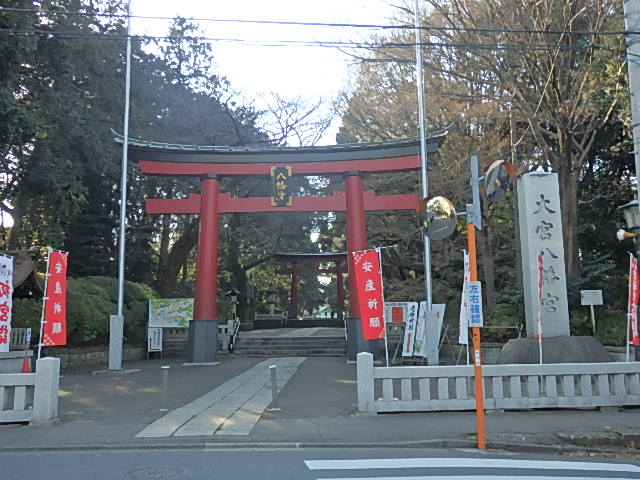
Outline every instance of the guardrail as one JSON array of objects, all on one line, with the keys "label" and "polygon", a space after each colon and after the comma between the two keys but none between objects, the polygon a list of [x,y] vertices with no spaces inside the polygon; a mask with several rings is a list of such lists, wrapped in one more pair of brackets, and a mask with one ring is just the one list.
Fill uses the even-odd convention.
[{"label": "guardrail", "polygon": [[14,374],[0,374],[0,423],[28,422],[37,423],[50,421],[56,418],[58,414],[58,394],[60,363],[59,359],[47,357],[36,361],[36,373]]},{"label": "guardrail", "polygon": [[[640,405],[640,362],[624,363],[617,363],[485,365],[483,371],[486,409],[582,408],[587,407]],[[365,413],[465,410],[475,410],[473,366],[395,367],[373,367],[373,356],[369,353],[358,353],[357,360],[358,411]]]}]

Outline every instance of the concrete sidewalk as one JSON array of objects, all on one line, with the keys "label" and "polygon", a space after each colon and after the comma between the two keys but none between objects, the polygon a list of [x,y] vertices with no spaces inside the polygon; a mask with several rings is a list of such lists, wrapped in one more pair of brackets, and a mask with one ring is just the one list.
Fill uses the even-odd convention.
[{"label": "concrete sidewalk", "polygon": [[[126,376],[94,376],[91,369],[66,369],[60,380],[60,420],[50,426],[0,425],[0,450],[95,448],[219,447],[240,445],[303,446],[369,445],[473,447],[476,424],[474,412],[446,413],[416,413],[363,416],[356,413],[356,367],[340,357],[308,358],[298,361],[275,359],[289,368],[289,380],[280,379],[279,410],[269,411],[270,386],[267,371],[269,359],[222,356],[220,366],[185,367],[177,360],[151,360],[127,363],[124,368],[140,370]],[[486,420],[490,447],[522,446],[533,449],[538,444],[553,448],[575,445],[609,448],[633,442],[640,444],[640,408],[620,411],[572,410],[507,412],[488,414]],[[165,436],[140,435],[166,418],[177,425]],[[168,396],[164,400],[162,393],[162,365],[170,365]],[[168,411],[162,411],[165,401]]]}]

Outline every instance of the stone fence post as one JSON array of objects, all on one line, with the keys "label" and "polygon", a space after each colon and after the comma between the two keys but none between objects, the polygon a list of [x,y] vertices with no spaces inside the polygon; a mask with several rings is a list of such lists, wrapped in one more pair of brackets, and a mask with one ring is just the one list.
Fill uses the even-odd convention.
[{"label": "stone fence post", "polygon": [[32,423],[47,423],[58,417],[58,396],[59,384],[60,362],[59,358],[46,357],[37,360],[36,365],[33,410]]},{"label": "stone fence post", "polygon": [[373,354],[366,352],[357,353],[357,389],[358,411],[360,413],[375,414],[374,403],[374,371]]}]

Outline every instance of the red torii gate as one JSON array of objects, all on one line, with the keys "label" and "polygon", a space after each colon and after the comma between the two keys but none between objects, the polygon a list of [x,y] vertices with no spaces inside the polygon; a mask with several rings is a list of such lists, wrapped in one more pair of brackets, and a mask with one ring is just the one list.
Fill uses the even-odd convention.
[{"label": "red torii gate", "polygon": [[[192,194],[186,199],[147,199],[147,214],[200,214],[200,222],[195,290],[194,319],[190,322],[188,360],[194,364],[217,361],[217,284],[219,227],[218,214],[231,213],[301,211],[347,211],[347,251],[367,250],[365,211],[414,210],[419,202],[418,194],[377,195],[372,191],[363,191],[363,173],[383,173],[420,169],[419,142],[417,137],[383,142],[312,147],[273,147],[255,148],[182,145],[129,140],[129,159],[139,162],[141,172],[150,175],[183,176],[198,176],[201,181],[201,194]],[[345,179],[345,192],[338,191],[327,197],[294,197],[291,206],[272,206],[270,197],[233,198],[230,193],[220,193],[220,176],[270,176],[273,166],[290,166],[292,175],[342,175]],[[349,332],[348,358],[355,359],[356,353],[369,350],[368,342],[362,339],[357,293],[354,283],[349,282],[350,314],[347,324]],[[427,144],[429,153],[435,153],[449,132],[445,130],[430,135]],[[348,259],[348,273],[353,271],[352,258]]]},{"label": "red torii gate", "polygon": [[[339,320],[343,318],[344,309],[343,268],[342,264],[347,261],[347,252],[326,252],[322,253],[276,253],[252,263],[247,270],[270,260],[280,263],[286,263],[292,266],[279,269],[274,273],[291,275],[290,300],[288,310],[289,318],[294,319],[298,313],[298,277],[302,274],[316,274],[323,273],[336,275],[336,291],[337,297],[336,306],[336,310]],[[321,268],[317,267],[300,270],[300,264],[310,264],[314,265],[321,263],[335,263],[335,268]]]}]

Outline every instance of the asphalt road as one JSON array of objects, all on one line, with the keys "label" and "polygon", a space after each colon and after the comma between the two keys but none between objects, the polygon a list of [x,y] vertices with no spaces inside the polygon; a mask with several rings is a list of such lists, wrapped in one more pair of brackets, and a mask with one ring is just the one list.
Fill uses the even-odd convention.
[{"label": "asphalt road", "polygon": [[640,479],[640,463],[595,459],[584,460],[555,456],[541,456],[500,453],[481,453],[469,450],[383,449],[344,449],[246,449],[90,451],[52,451],[8,453],[0,454],[0,479],[5,480],[76,480],[211,480],[218,479],[241,480],[364,479],[387,480],[459,480],[520,479],[542,480],[559,479],[569,480],[586,479]]}]

